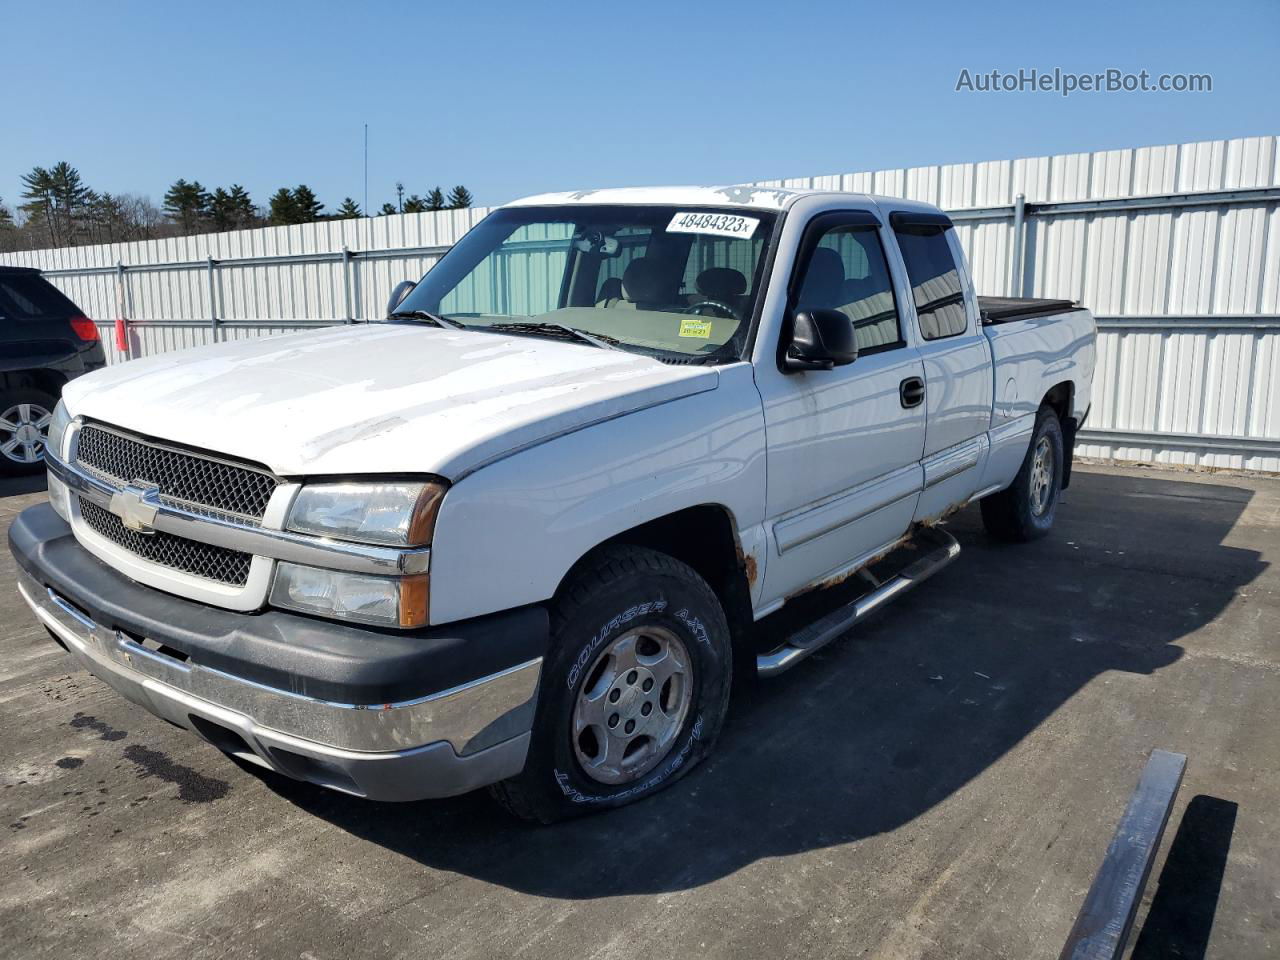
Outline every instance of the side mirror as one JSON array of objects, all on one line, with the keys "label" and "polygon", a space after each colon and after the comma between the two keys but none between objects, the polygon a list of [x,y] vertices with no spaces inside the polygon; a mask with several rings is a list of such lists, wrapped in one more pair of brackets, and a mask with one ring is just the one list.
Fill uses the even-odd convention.
[{"label": "side mirror", "polygon": [[404,300],[416,287],[416,282],[408,280],[404,280],[397,284],[393,290],[388,301],[387,310],[388,316],[394,312]]},{"label": "side mirror", "polygon": [[828,370],[854,362],[857,357],[855,330],[852,320],[842,312],[828,309],[818,309],[795,314],[791,340],[783,360],[785,371]]}]

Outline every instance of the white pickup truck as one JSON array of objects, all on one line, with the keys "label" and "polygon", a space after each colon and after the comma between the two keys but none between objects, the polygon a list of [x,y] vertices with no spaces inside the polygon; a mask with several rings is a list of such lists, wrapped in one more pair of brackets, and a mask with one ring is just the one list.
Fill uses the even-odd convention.
[{"label": "white pickup truck", "polygon": [[[1070,474],[1072,440],[1089,409],[1096,340],[1092,315],[1066,301],[979,300],[949,218],[924,203],[846,193],[690,187],[592,191],[532,197],[494,211],[417,282],[399,285],[384,322],[225,344],[116,365],[67,384],[48,437],[49,504],[27,509],[10,528],[22,594],[58,642],[119,693],[243,760],[351,794],[394,801],[456,794],[486,785],[515,813],[544,821],[630,802],[672,783],[711,749],[727,711],[734,660],[768,675],[789,667],[952,559],[959,546],[937,523],[975,499],[992,536],[1024,541],[1047,533]],[[787,638],[753,626],[798,595],[854,576],[867,587],[858,598]]]}]

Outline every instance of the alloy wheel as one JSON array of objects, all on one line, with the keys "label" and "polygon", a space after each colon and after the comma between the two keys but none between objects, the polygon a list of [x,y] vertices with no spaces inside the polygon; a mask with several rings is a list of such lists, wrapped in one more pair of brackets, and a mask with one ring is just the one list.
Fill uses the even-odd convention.
[{"label": "alloy wheel", "polygon": [[0,415],[0,453],[13,462],[25,465],[35,464],[43,460],[46,435],[52,413],[36,403],[20,403],[10,407]]},{"label": "alloy wheel", "polygon": [[1030,478],[1031,509],[1034,515],[1038,517],[1043,515],[1049,505],[1053,486],[1054,467],[1052,447],[1048,437],[1041,437],[1035,448]]},{"label": "alloy wheel", "polygon": [[628,630],[603,650],[586,673],[572,716],[572,733],[575,755],[586,775],[599,782],[614,785],[631,782],[654,768],[668,754],[685,720],[693,695],[692,661],[684,644],[676,634],[665,627],[647,625]]}]

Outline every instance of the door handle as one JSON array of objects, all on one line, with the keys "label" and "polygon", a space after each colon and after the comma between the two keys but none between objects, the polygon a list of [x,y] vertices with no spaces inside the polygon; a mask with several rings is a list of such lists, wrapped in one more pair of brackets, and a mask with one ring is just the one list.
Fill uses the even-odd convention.
[{"label": "door handle", "polygon": [[903,408],[910,408],[920,405],[925,397],[925,384],[923,379],[919,377],[909,377],[900,382],[900,401]]}]

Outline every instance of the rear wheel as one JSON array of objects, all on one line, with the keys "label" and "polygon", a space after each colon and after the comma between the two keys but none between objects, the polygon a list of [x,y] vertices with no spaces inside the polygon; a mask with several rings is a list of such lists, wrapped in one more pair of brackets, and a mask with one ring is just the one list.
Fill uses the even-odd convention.
[{"label": "rear wheel", "polygon": [[729,630],[719,600],[704,580],[686,564],[653,550],[626,546],[605,549],[581,566],[552,607],[552,645],[544,662],[538,705],[527,762],[521,774],[490,788],[496,799],[515,815],[547,823],[592,811],[618,807],[655,793],[687,773],[712,747],[727,709],[732,666]]},{"label": "rear wheel", "polygon": [[0,392],[0,474],[11,475],[36,473],[43,469],[45,441],[57,398],[39,389],[28,387],[19,387]]},{"label": "rear wheel", "polygon": [[1045,536],[1052,527],[1060,494],[1065,452],[1061,425],[1056,413],[1050,407],[1040,407],[1029,448],[1019,471],[1011,485],[1003,491],[983,499],[980,504],[985,528],[995,538],[1012,542],[1027,542]]}]

